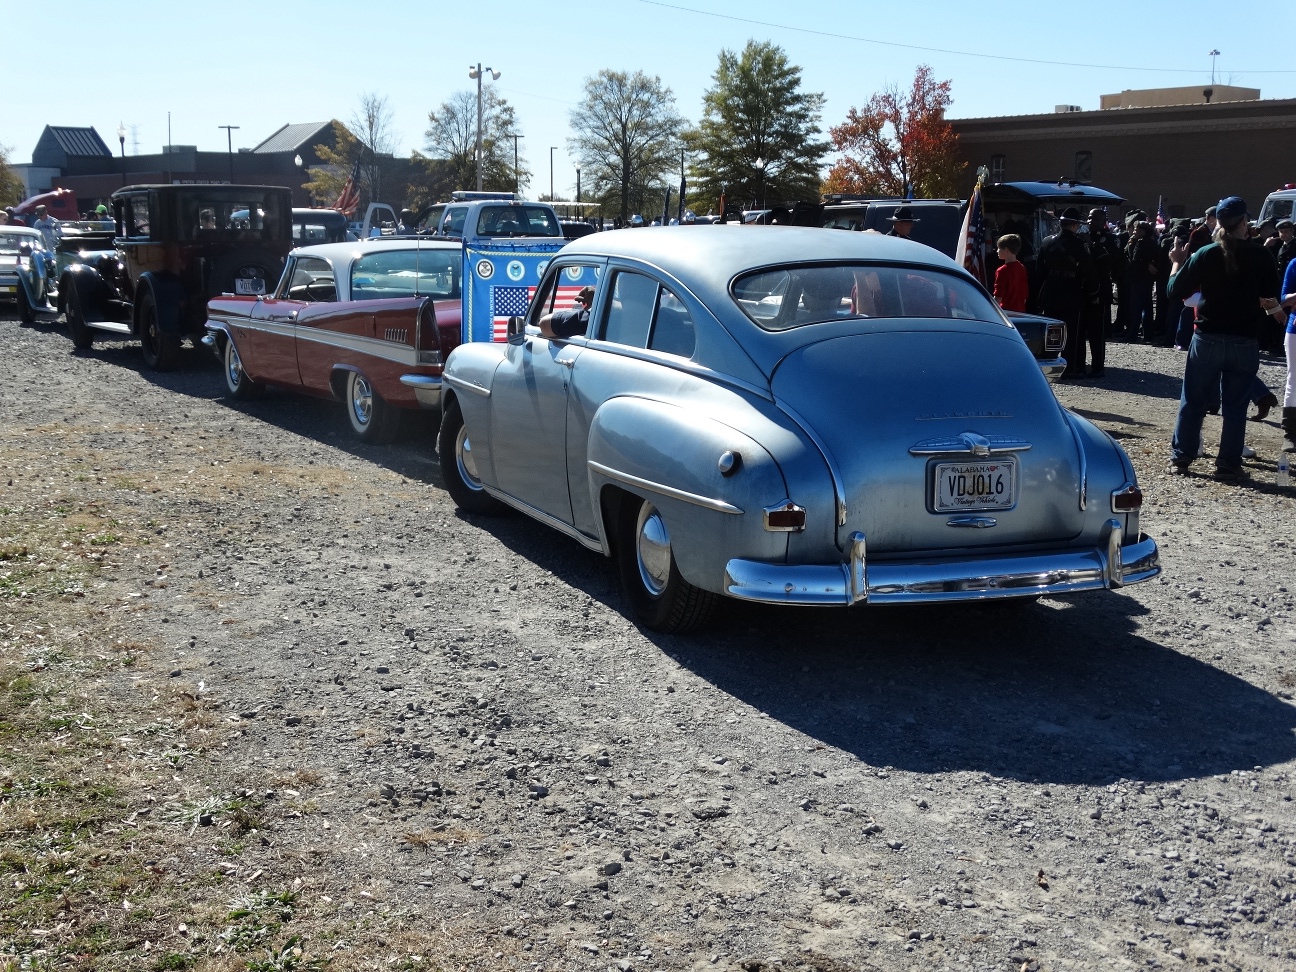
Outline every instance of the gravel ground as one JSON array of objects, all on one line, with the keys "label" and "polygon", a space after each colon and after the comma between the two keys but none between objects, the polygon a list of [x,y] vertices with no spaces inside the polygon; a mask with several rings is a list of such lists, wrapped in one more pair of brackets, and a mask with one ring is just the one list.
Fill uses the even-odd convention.
[{"label": "gravel ground", "polygon": [[[1142,526],[1162,543],[1164,577],[1136,588],[1005,609],[776,610],[729,604],[708,633],[681,639],[642,632],[624,618],[613,564],[525,517],[463,518],[441,487],[426,420],[391,447],[360,446],[350,438],[340,406],[276,393],[250,405],[226,402],[216,361],[195,351],[174,374],[143,372],[136,345],[107,343],[77,355],[59,325],[25,327],[0,319],[7,378],[0,392],[6,504],[76,498],[149,528],[155,542],[103,570],[83,600],[155,650],[102,684],[105,698],[130,696],[132,679],[168,679],[214,706],[229,734],[188,768],[216,792],[260,794],[293,774],[319,781],[303,811],[283,815],[228,866],[302,882],[317,909],[463,928],[487,942],[500,969],[1124,969],[1192,966],[1276,970],[1296,965],[1296,813],[1292,801],[1296,746],[1293,492],[1274,487],[1278,426],[1251,423],[1251,483],[1164,474],[1183,356],[1170,350],[1114,343],[1105,380],[1058,386],[1058,397],[1123,440],[1148,498]],[[173,867],[197,867],[217,852],[197,844]],[[375,966],[396,960],[394,942],[368,956]],[[1265,363],[1261,374],[1277,388],[1281,363]],[[158,779],[159,801],[177,784]]]}]

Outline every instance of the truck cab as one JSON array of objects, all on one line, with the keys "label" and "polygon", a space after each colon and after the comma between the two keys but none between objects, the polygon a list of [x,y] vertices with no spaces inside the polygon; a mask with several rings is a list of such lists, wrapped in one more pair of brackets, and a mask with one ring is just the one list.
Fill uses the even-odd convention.
[{"label": "truck cab", "polygon": [[494,239],[521,238],[543,238],[564,239],[562,225],[552,206],[546,203],[522,201],[513,193],[478,193],[456,192],[446,205],[434,232],[439,237],[463,240],[471,245]]}]

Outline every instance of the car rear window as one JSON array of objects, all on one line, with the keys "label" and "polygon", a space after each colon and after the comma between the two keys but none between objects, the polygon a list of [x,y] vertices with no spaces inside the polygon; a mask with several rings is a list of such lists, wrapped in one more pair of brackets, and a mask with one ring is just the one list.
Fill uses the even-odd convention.
[{"label": "car rear window", "polygon": [[562,237],[561,227],[551,211],[544,206],[503,205],[481,207],[478,218],[476,235],[483,237],[510,237],[519,236]]},{"label": "car rear window", "polygon": [[407,297],[432,297],[436,299],[452,299],[460,297],[461,250],[433,249],[386,250],[363,255],[354,261],[351,274],[351,300],[365,300]]},{"label": "car rear window", "polygon": [[804,325],[851,319],[878,318],[906,318],[971,319],[1003,324],[1004,319],[991,300],[971,282],[934,268],[881,264],[817,265],[798,264],[757,271],[735,278],[731,294],[748,317],[765,330],[780,331]]},{"label": "car rear window", "polygon": [[285,241],[291,232],[290,214],[283,211],[284,194],[243,188],[233,189],[213,187],[179,193],[177,239],[184,241],[253,243]]}]

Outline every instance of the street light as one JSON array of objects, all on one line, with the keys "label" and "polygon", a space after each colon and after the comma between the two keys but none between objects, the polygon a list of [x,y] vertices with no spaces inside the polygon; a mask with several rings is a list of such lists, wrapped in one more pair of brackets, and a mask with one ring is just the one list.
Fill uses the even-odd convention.
[{"label": "street light", "polygon": [[216,127],[227,130],[227,147],[229,162],[229,181],[232,185],[234,181],[234,173],[232,147],[232,131],[241,127],[239,126],[225,125],[221,125]]},{"label": "street light", "polygon": [[754,164],[758,174],[760,183],[760,191],[759,204],[758,208],[763,209],[765,208],[764,198],[765,194],[765,172],[768,162],[759,156]]},{"label": "street light", "polygon": [[550,153],[550,200],[551,204],[555,200],[554,187],[554,163],[553,154],[557,147],[552,145],[549,149]]},{"label": "street light", "polygon": [[126,168],[124,148],[125,137],[127,132],[123,122],[119,122],[116,132],[119,139],[122,164],[122,185],[125,186],[126,182]]},{"label": "street light", "polygon": [[[479,193],[482,189],[482,127],[483,117],[482,84],[483,67],[479,61],[476,66],[470,65],[469,78],[477,80],[477,120],[476,143],[476,187]],[[494,70],[488,66],[484,70],[497,82],[502,73]]]}]

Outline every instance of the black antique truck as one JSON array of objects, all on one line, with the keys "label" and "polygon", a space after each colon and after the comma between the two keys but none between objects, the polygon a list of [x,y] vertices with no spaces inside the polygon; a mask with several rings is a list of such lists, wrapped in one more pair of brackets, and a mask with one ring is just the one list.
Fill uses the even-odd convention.
[{"label": "black antique truck", "polygon": [[112,198],[115,233],[112,250],[88,251],[62,272],[59,290],[74,346],[88,350],[98,335],[139,337],[145,363],[156,371],[174,368],[185,340],[199,341],[205,333],[207,299],[224,294],[265,294],[274,287],[293,243],[291,190],[285,187],[225,185],[137,185],[118,190]]}]

